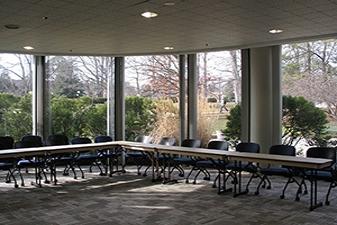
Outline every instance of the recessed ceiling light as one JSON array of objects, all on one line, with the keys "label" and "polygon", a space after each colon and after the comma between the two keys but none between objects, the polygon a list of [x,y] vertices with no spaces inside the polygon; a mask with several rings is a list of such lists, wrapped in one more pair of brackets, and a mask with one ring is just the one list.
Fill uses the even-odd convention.
[{"label": "recessed ceiling light", "polygon": [[162,49],[169,50],[173,50],[175,48],[171,46],[167,46]]},{"label": "recessed ceiling light", "polygon": [[281,33],[284,31],[280,29],[272,29],[268,31],[270,32],[268,33],[275,34]]},{"label": "recessed ceiling light", "polygon": [[167,6],[174,6],[176,4],[173,2],[166,2],[162,5]]},{"label": "recessed ceiling light", "polygon": [[4,25],[5,28],[10,29],[18,29],[21,27],[19,25],[13,24],[8,24]]},{"label": "recessed ceiling light", "polygon": [[27,50],[33,50],[35,48],[31,46],[24,46],[23,48]]},{"label": "recessed ceiling light", "polygon": [[158,16],[158,14],[154,12],[152,12],[146,11],[148,12],[143,12],[141,15],[146,18],[153,18]]}]

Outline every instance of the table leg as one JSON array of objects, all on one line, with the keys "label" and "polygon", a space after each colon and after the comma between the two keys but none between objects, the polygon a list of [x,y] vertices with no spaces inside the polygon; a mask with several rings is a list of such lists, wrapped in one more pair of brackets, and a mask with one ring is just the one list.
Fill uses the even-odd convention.
[{"label": "table leg", "polygon": [[310,172],[310,206],[309,210],[312,211],[317,208],[323,206],[322,202],[317,202],[317,170],[312,169]]}]

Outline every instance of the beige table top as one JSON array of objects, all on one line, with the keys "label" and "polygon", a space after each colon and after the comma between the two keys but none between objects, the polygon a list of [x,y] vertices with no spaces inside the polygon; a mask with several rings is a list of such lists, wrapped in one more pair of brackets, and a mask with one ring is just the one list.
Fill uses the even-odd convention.
[{"label": "beige table top", "polygon": [[175,146],[171,146],[152,144],[146,144],[134,142],[122,141],[114,141],[111,142],[71,145],[53,146],[28,148],[1,150],[0,153],[0,158],[2,158],[32,156],[38,156],[61,153],[87,151],[91,151],[116,147],[120,146],[126,149],[149,152],[156,152],[164,154],[174,154],[199,157],[203,158],[224,159],[240,161],[246,161],[260,163],[266,163],[300,167],[305,168],[318,169],[330,166],[333,160],[317,158],[308,158],[289,156],[274,155],[258,153],[247,153],[227,151],[215,150],[200,148],[194,148]]}]

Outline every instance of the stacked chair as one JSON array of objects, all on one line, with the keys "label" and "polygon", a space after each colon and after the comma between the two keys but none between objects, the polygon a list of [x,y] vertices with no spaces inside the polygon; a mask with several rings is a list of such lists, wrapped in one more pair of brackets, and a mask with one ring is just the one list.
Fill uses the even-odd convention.
[{"label": "stacked chair", "polygon": [[[16,179],[14,175],[15,171],[15,166],[16,162],[15,159],[7,158],[5,158],[0,160],[0,170],[8,171],[7,175],[6,176],[6,183],[10,183],[12,178],[14,182],[14,187],[17,188],[18,186]],[[13,148],[14,144],[14,140],[12,137],[8,136],[0,136],[0,150],[11,149]]]}]

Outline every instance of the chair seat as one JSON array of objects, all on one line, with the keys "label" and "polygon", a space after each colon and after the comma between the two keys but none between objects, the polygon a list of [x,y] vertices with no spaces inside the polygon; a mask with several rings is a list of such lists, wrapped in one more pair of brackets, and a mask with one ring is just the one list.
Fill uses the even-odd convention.
[{"label": "chair seat", "polygon": [[14,167],[12,163],[2,162],[0,162],[0,170],[8,170]]},{"label": "chair seat", "polygon": [[[316,175],[312,175],[317,179],[320,180],[329,181],[329,183],[332,179],[332,175],[331,171],[318,170]],[[307,171],[306,174],[306,176],[310,177],[312,176],[310,171]]]},{"label": "chair seat", "polygon": [[18,167],[23,167],[23,168],[27,167],[31,167],[42,166],[44,165],[44,162],[42,162],[34,160],[29,160],[23,159],[25,160],[20,160],[17,164]]},{"label": "chair seat", "polygon": [[271,167],[267,168],[263,168],[259,171],[263,174],[269,176],[267,175],[271,176],[273,175],[280,176],[287,176],[287,177],[292,175],[287,168],[277,167]]},{"label": "chair seat", "polygon": [[125,157],[128,158],[143,158],[147,156],[145,155],[141,152],[128,152]]},{"label": "chair seat", "polygon": [[238,162],[235,166],[235,163],[232,162],[230,163],[226,166],[226,169],[230,170],[239,171],[244,171],[248,172],[253,173],[257,172],[257,167],[254,165],[250,163],[241,163],[241,164],[240,166]]},{"label": "chair seat", "polygon": [[177,158],[173,158],[173,162],[180,165],[182,164],[187,165],[194,165],[196,164],[196,160],[192,159],[193,158],[183,157],[175,157]]},{"label": "chair seat", "polygon": [[202,161],[197,161],[195,165],[198,167],[200,167],[212,169],[217,169],[217,168],[226,166],[226,164],[222,161],[215,161],[215,162],[211,160],[200,160]]}]

